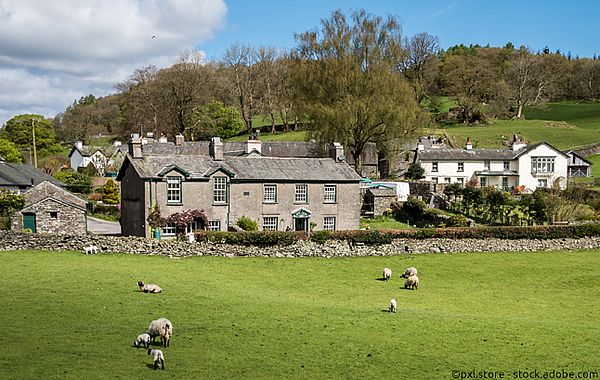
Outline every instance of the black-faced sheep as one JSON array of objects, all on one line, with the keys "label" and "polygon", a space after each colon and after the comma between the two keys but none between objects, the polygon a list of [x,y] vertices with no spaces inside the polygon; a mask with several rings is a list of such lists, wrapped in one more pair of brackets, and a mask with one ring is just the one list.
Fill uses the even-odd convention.
[{"label": "black-faced sheep", "polygon": [[392,276],[392,270],[389,268],[384,268],[383,273],[383,278],[385,281],[389,280]]},{"label": "black-faced sheep", "polygon": [[408,267],[410,268],[406,268],[404,272],[401,276],[403,278],[407,278],[411,276],[417,276],[417,269],[414,267]]},{"label": "black-faced sheep", "polygon": [[[160,318],[152,321],[149,327],[147,332],[150,336],[153,342],[157,336],[161,336],[161,332],[165,327],[168,332],[169,336],[169,340],[173,333],[173,325],[168,319],[164,318]],[[161,341],[162,344],[162,338]]]},{"label": "black-faced sheep", "polygon": [[138,335],[138,336],[134,342],[135,347],[139,347],[141,344],[144,348],[148,348],[149,347],[151,338],[149,334],[145,333]]},{"label": "black-faced sheep", "polygon": [[172,331],[170,326],[168,323],[161,327],[159,333],[161,345],[163,345],[166,347],[170,345],[170,339]]},{"label": "black-faced sheep", "polygon": [[145,284],[144,281],[138,281],[138,285],[141,291],[145,293],[159,293],[163,290],[157,285],[153,284]]},{"label": "black-faced sheep", "polygon": [[394,313],[396,313],[397,309],[397,303],[396,299],[391,299],[389,307],[389,312]]},{"label": "black-faced sheep", "polygon": [[162,351],[157,349],[148,349],[148,355],[151,355],[153,358],[153,367],[155,371],[158,368],[159,362],[161,365],[162,370],[164,370],[164,356]]},{"label": "black-faced sheep", "polygon": [[408,289],[417,290],[419,285],[419,278],[416,276],[409,276],[404,285],[405,289]]}]

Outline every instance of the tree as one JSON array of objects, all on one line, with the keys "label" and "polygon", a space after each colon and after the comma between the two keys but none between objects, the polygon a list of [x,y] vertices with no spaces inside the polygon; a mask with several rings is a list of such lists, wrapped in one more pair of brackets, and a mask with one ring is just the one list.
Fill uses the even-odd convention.
[{"label": "tree", "polygon": [[6,162],[19,163],[23,161],[20,153],[18,150],[16,145],[12,142],[4,138],[0,138],[0,155]]},{"label": "tree", "polygon": [[71,170],[64,170],[66,171],[61,171],[54,174],[54,177],[65,184],[67,189],[68,190],[75,193],[88,194],[92,192],[91,182],[90,178],[84,174],[75,172]]},{"label": "tree", "polygon": [[10,216],[15,212],[21,210],[25,205],[25,198],[23,195],[17,194],[5,189],[0,189],[0,217],[6,217]]},{"label": "tree", "polygon": [[361,10],[352,13],[350,23],[342,11],[337,10],[327,19],[321,20],[321,30],[308,31],[296,36],[297,44],[294,54],[293,85],[296,103],[311,121],[309,131],[313,138],[323,143],[339,142],[349,147],[359,173],[361,168],[360,156],[368,142],[376,142],[381,148],[388,145],[390,151],[418,131],[423,119],[421,112],[404,77],[397,72],[396,67],[402,53],[401,30],[398,20],[391,16],[384,20]]},{"label": "tree", "polygon": [[405,175],[408,179],[418,180],[424,178],[425,169],[418,163],[411,163],[409,166]]},{"label": "tree", "polygon": [[54,153],[60,152],[61,148],[56,142],[55,134],[52,130],[50,122],[41,115],[31,114],[23,114],[12,118],[6,122],[4,127],[0,132],[0,138],[11,141],[21,152],[25,151],[34,152],[33,139],[34,134],[33,130],[35,126],[35,151],[39,157],[45,156]]},{"label": "tree", "polygon": [[407,53],[402,55],[402,59],[399,65],[401,71],[409,81],[413,88],[416,101],[420,103],[427,97],[438,73],[438,67],[437,56],[439,52],[439,42],[438,38],[427,33],[419,33],[409,38],[405,38],[404,43],[404,47]]},{"label": "tree", "polygon": [[186,131],[186,137],[192,141],[199,140],[206,140],[214,136],[218,136],[224,139],[232,137],[243,131],[245,128],[244,123],[236,108],[232,106],[226,106],[221,102],[217,101],[213,101],[195,109],[190,117],[189,127]]},{"label": "tree", "polygon": [[103,203],[110,204],[116,204],[120,203],[120,198],[119,187],[117,183],[111,179],[108,179],[103,187],[101,191],[102,193],[102,197],[101,199]]}]

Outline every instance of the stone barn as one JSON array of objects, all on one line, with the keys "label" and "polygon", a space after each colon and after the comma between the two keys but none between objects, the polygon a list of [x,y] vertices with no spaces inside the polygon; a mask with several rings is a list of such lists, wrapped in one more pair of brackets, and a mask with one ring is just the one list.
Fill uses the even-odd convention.
[{"label": "stone barn", "polygon": [[363,215],[371,217],[376,217],[384,214],[384,211],[390,207],[391,203],[397,201],[397,194],[395,188],[384,186],[380,186],[376,187],[367,188],[364,198],[363,209]]}]

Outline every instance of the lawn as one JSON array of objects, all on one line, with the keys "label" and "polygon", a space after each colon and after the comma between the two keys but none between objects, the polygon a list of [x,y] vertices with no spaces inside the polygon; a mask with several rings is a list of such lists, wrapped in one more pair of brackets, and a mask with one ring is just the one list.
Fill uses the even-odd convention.
[{"label": "lawn", "polygon": [[[0,370],[1,379],[97,379],[114,378],[245,379],[296,379],[374,378],[451,379],[453,371],[500,371],[535,370],[598,371],[600,367],[600,302],[600,256],[597,251],[477,254],[432,254],[336,259],[272,259],[200,257],[178,260],[163,257],[114,254],[86,256],[76,252],[0,252],[3,270],[0,282],[4,295],[0,298],[1,343]],[[132,347],[133,339],[147,328],[151,320],[164,316],[175,324],[171,347],[165,348],[166,372],[151,370],[150,359],[144,350]],[[398,274],[407,266],[417,266],[422,283],[418,291],[403,290]],[[137,292],[136,280],[160,284],[164,293],[154,295]],[[392,281],[378,281],[384,266],[394,269]],[[386,311],[390,298],[398,299],[398,314]]]},{"label": "lawn", "polygon": [[360,228],[381,229],[386,229],[384,230],[393,229],[407,229],[412,227],[405,223],[400,222],[396,220],[392,217],[386,216],[379,216],[374,218],[361,218],[360,223]]}]

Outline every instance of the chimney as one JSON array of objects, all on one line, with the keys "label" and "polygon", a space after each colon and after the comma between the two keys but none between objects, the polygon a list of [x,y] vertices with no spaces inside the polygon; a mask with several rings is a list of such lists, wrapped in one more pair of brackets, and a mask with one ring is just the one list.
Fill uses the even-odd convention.
[{"label": "chimney", "polygon": [[131,137],[128,142],[128,152],[131,157],[135,159],[136,158],[142,158],[142,139],[140,139],[139,134],[135,133],[130,136]]},{"label": "chimney", "polygon": [[468,137],[466,141],[466,145],[465,146],[466,150],[471,150],[473,149],[473,145],[472,141],[470,137]]},{"label": "chimney", "polygon": [[250,139],[246,141],[245,153],[247,154],[253,151],[257,151],[258,153],[262,153],[262,144],[260,140],[256,139]]},{"label": "chimney", "polygon": [[223,144],[220,138],[218,137],[212,137],[210,143],[209,147],[209,151],[211,156],[214,160],[223,160]]},{"label": "chimney", "polygon": [[340,162],[345,161],[344,150],[343,146],[339,143],[336,142],[332,143],[329,149],[329,157],[337,162]]},{"label": "chimney", "polygon": [[184,136],[181,134],[177,134],[175,137],[175,145],[178,146],[182,146],[184,143]]},{"label": "chimney", "polygon": [[423,142],[421,138],[419,138],[417,145],[417,151],[422,151],[424,150],[424,146]]},{"label": "chimney", "polygon": [[74,142],[76,143],[74,144],[77,149],[81,150],[83,147],[83,142],[79,140]]},{"label": "chimney", "polygon": [[514,136],[513,134],[512,145],[512,150],[516,152],[517,151],[527,146],[527,143],[521,139],[515,134]]},{"label": "chimney", "polygon": [[113,143],[113,146],[116,147],[120,147],[122,145],[121,141],[117,140],[116,139]]},{"label": "chimney", "polygon": [[159,138],[158,142],[161,143],[167,143],[168,141],[167,137],[163,135],[162,134]]}]

